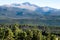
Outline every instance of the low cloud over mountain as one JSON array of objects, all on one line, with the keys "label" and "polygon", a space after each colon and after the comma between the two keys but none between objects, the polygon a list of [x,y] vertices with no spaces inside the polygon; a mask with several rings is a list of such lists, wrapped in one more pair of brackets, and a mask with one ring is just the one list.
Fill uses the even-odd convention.
[{"label": "low cloud over mountain", "polygon": [[0,6],[0,19],[10,18],[11,19],[33,19],[46,20],[44,21],[49,20],[56,20],[54,21],[59,20],[60,20],[60,9],[58,9],[47,7],[40,7],[33,4],[28,3],[30,2],[26,2],[24,3],[18,4],[14,4],[4,5]]}]

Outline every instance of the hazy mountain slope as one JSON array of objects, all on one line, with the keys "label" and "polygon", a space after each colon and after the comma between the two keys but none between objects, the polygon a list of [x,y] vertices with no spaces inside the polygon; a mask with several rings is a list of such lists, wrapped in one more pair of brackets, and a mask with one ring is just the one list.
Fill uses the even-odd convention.
[{"label": "hazy mountain slope", "polygon": [[[33,4],[28,3],[27,1],[26,3],[22,3],[22,4],[10,4],[10,5],[2,5],[2,6],[0,6],[0,21],[1,23],[6,23],[7,22],[7,23],[15,23],[16,22],[22,23],[22,24],[27,23],[27,24],[34,24],[35,23],[35,24],[39,24],[39,25],[42,24],[43,25],[43,24],[46,24],[46,25],[60,25],[60,9],[54,9],[54,8],[50,8],[50,7],[40,7]],[[13,21],[14,19],[15,21]],[[22,22],[21,20],[23,20]],[[24,20],[25,19],[25,20]],[[27,21],[26,21],[27,20]]]}]

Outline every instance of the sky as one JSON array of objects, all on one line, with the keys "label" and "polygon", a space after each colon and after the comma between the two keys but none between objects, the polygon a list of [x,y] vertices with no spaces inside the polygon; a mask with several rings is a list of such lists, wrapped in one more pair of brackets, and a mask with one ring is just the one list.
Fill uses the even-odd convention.
[{"label": "sky", "polygon": [[46,7],[46,6],[58,9],[60,9],[60,0],[0,0],[0,5],[8,4],[17,3],[21,3],[28,2],[32,4],[34,4],[41,7]]}]

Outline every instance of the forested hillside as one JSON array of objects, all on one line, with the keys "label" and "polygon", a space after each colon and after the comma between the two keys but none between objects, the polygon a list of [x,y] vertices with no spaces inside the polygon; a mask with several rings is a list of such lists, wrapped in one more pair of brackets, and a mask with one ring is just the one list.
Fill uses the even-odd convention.
[{"label": "forested hillside", "polygon": [[40,26],[39,30],[37,26],[28,25],[24,25],[14,24],[10,25],[0,24],[0,40],[60,40],[60,38],[59,34],[51,33],[49,29],[47,27],[46,29],[48,30],[43,30],[45,31],[41,30],[41,28]]}]

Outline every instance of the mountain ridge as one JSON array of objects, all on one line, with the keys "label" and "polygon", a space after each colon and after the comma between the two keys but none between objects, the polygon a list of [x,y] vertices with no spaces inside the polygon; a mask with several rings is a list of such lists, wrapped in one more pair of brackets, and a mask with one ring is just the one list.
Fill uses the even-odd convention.
[{"label": "mountain ridge", "polygon": [[[21,20],[21,19],[27,19],[28,20],[28,23],[30,23],[28,19],[34,20],[33,19],[37,21],[39,23],[40,21],[38,21],[38,20],[41,20],[41,23],[45,23],[50,25],[51,24],[52,25],[54,24],[56,25],[56,24],[59,24],[60,25],[59,23],[60,21],[58,22],[57,20],[60,20],[60,9],[54,9],[54,8],[50,8],[50,7],[39,7],[40,6],[34,5],[34,4],[31,4],[27,2],[21,4],[10,4],[10,5],[3,5],[3,6],[0,6],[0,19],[3,19],[4,20],[6,18],[6,21],[7,19],[15,19],[18,20],[19,19]],[[10,21],[11,22],[12,20]],[[33,22],[34,23],[35,21]],[[39,19],[37,20],[37,19]]]}]

